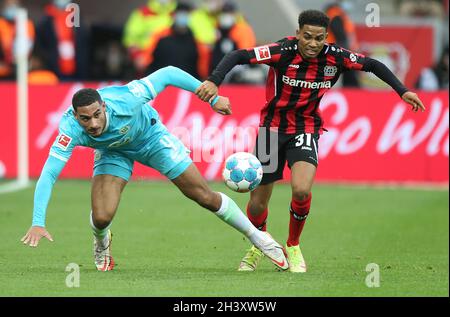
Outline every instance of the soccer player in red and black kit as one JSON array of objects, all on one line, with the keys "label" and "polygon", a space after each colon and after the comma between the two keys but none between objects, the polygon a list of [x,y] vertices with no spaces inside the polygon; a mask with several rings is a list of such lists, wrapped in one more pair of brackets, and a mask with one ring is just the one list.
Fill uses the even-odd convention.
[{"label": "soccer player in red and black kit", "polygon": [[[411,105],[414,112],[426,109],[416,94],[408,90],[384,64],[376,60],[326,42],[329,19],[322,11],[308,10],[301,13],[298,19],[299,27],[295,37],[287,37],[275,43],[255,48],[232,51],[224,57],[206,81],[195,92],[201,100],[209,100],[217,95],[219,86],[228,72],[237,64],[251,64],[262,63],[270,66],[266,90],[266,103],[262,109],[257,140],[255,148],[255,154],[263,164],[264,173],[261,185],[251,193],[247,209],[247,214],[252,223],[261,230],[266,230],[266,221],[268,214],[268,205],[272,192],[274,182],[281,179],[286,161],[291,170],[292,199],[290,205],[289,235],[286,244],[286,248],[291,272],[306,272],[306,265],[299,246],[299,239],[311,206],[311,190],[318,163],[318,140],[324,129],[319,106],[321,98],[336,82],[343,71],[360,70],[373,73],[393,88],[404,101]],[[239,271],[254,271],[263,254],[253,246],[239,264]]]}]

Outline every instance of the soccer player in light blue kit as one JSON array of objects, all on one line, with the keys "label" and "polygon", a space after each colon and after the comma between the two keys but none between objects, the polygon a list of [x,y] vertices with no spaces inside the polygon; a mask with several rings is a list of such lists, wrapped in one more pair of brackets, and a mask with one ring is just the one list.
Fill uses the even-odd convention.
[{"label": "soccer player in light blue kit", "polygon": [[[135,80],[123,86],[111,86],[97,90],[91,89],[82,89],[74,94],[71,107],[64,113],[59,126],[59,133],[50,150],[49,155],[36,185],[32,225],[21,241],[35,248],[43,236],[53,242],[50,234],[45,228],[45,217],[53,185],[72,153],[75,146],[95,147],[94,167],[91,193],[92,197],[91,224],[94,236],[94,258],[97,269],[101,271],[113,270],[114,261],[111,255],[111,236],[110,226],[119,204],[121,194],[131,175],[134,161],[156,169],[174,183],[184,195],[211,211],[224,221],[242,233],[270,259],[278,267],[284,270],[288,268],[288,263],[282,248],[270,235],[256,229],[234,202],[224,194],[212,191],[193,163],[183,143],[169,132],[160,120],[157,111],[147,103],[154,98],[169,85],[193,92],[200,86],[201,82],[180,69],[173,67],[165,67],[139,80]],[[223,115],[232,114],[228,98],[218,96],[211,101],[212,110]]]}]

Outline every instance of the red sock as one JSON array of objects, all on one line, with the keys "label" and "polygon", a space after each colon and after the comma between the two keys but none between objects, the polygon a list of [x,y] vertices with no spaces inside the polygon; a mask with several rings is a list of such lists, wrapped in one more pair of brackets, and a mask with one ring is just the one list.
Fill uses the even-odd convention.
[{"label": "red sock", "polygon": [[312,194],[310,193],[306,199],[302,201],[299,201],[293,198],[291,202],[290,213],[289,234],[287,242],[287,246],[294,246],[299,245],[300,236],[310,209]]},{"label": "red sock", "polygon": [[257,228],[262,231],[266,231],[266,221],[268,214],[268,208],[267,208],[259,215],[255,216],[250,213],[249,209],[249,205],[247,205],[247,214],[248,218],[253,225]]}]

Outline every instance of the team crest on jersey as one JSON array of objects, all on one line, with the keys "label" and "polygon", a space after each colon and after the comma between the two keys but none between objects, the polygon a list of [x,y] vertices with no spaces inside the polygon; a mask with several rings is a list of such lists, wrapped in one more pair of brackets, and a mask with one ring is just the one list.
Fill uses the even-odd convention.
[{"label": "team crest on jersey", "polygon": [[327,76],[335,76],[337,72],[337,67],[335,66],[325,66],[324,69],[324,75]]},{"label": "team crest on jersey", "polygon": [[129,126],[126,126],[122,127],[119,131],[120,134],[126,134],[130,129],[130,127]]},{"label": "team crest on jersey", "polygon": [[61,134],[58,138],[57,144],[56,145],[60,148],[64,150],[66,150],[70,144],[72,140],[72,138],[64,134]]},{"label": "team crest on jersey", "polygon": [[262,47],[258,47],[254,48],[255,53],[257,61],[261,61],[271,59],[271,55],[270,50],[268,46],[260,46]]}]

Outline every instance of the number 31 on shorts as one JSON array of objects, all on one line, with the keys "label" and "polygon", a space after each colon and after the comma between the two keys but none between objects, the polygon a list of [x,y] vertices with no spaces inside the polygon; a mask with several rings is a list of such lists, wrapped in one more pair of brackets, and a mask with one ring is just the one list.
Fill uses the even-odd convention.
[{"label": "number 31 on shorts", "polygon": [[301,134],[296,136],[295,138],[297,141],[295,145],[297,147],[303,146],[305,142],[305,135],[306,137],[306,146],[311,147],[311,143],[312,135],[309,133],[305,133],[307,134]]}]

